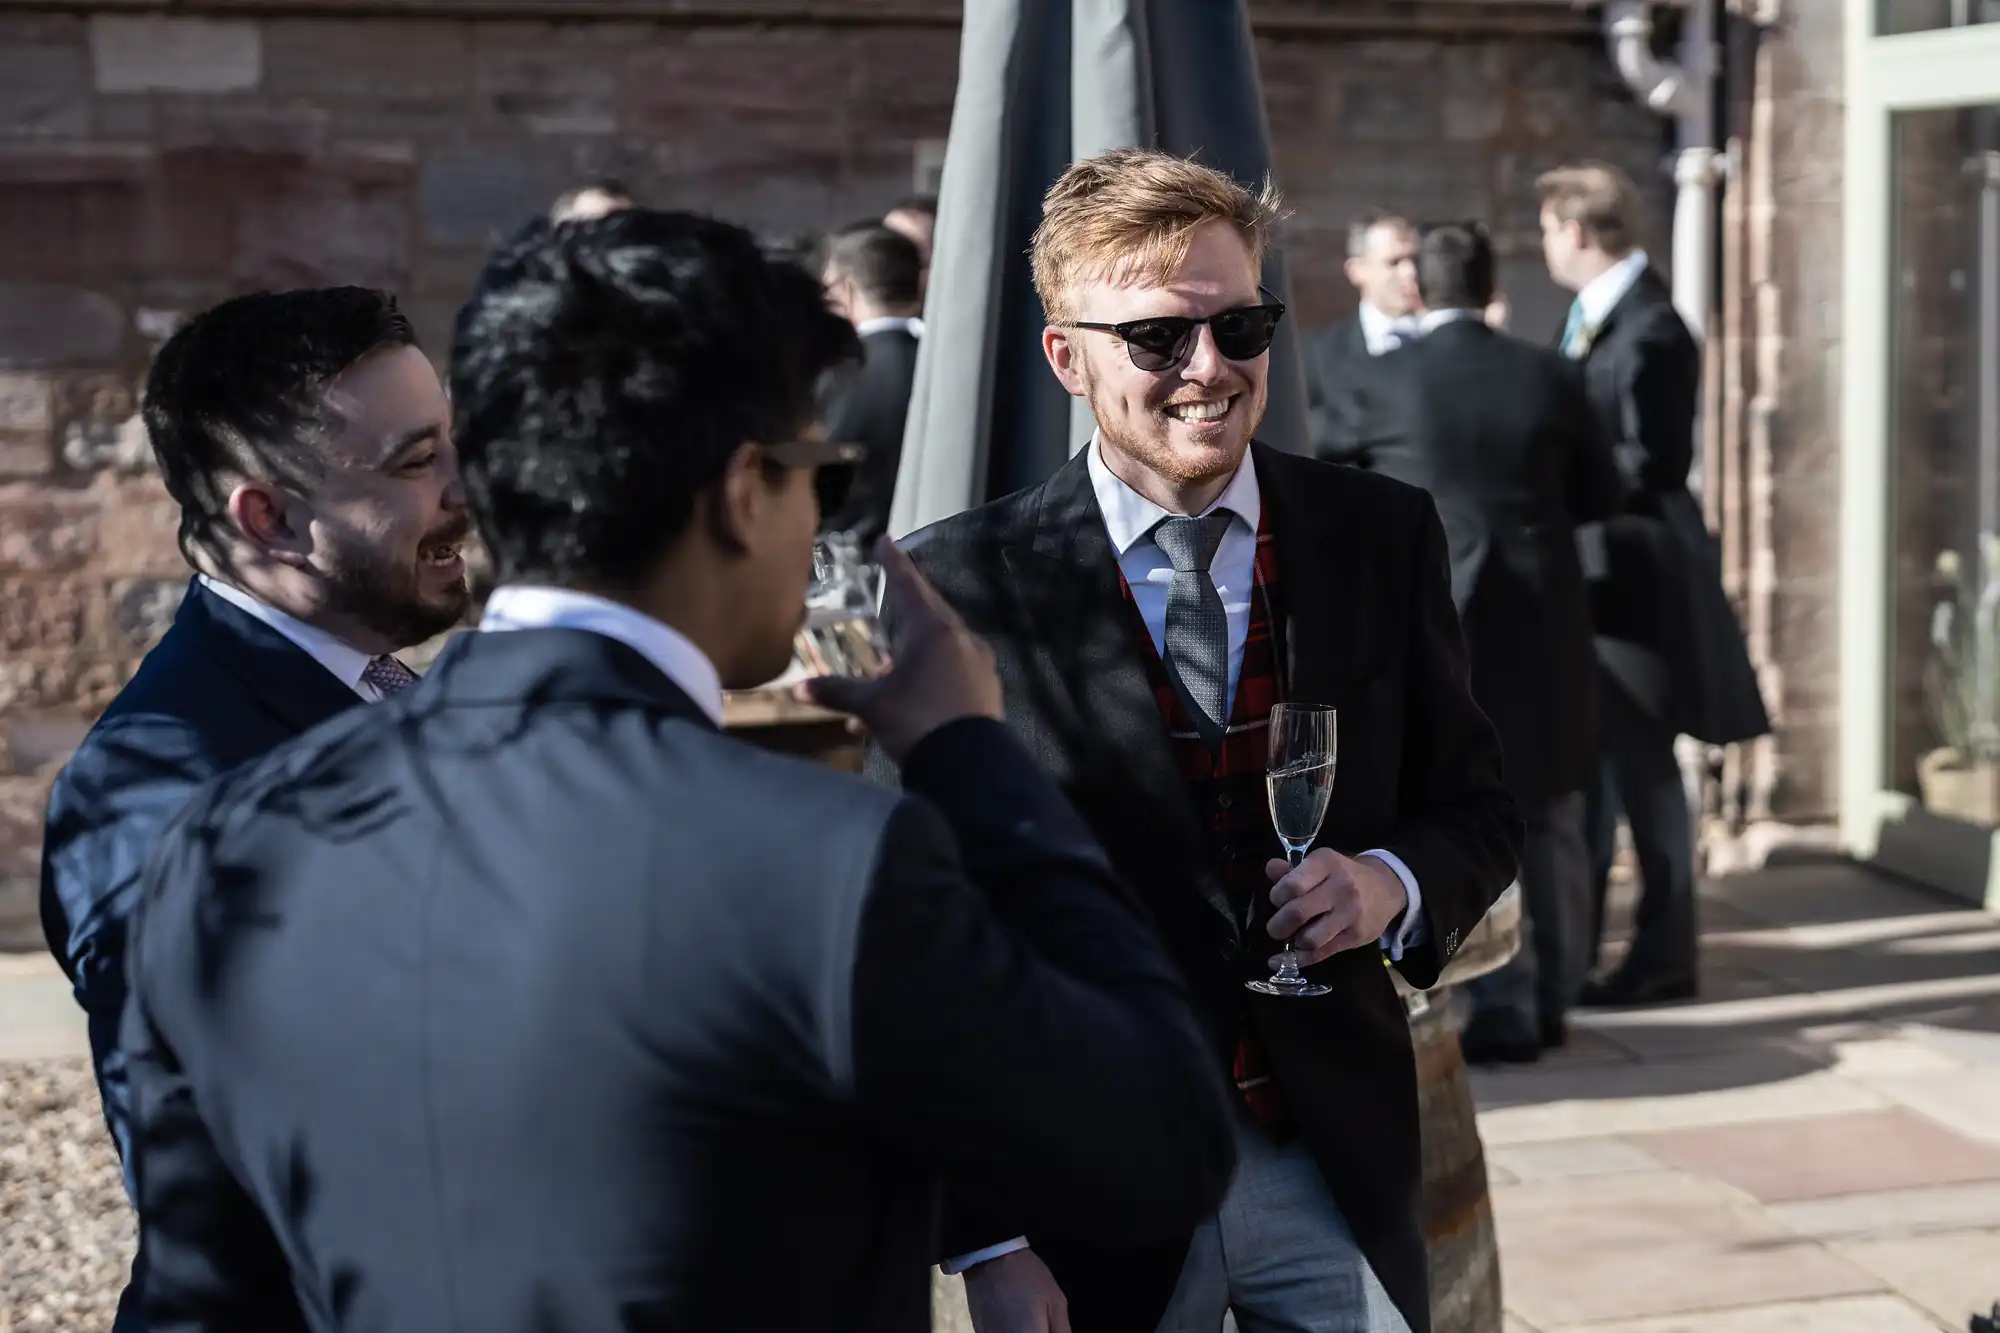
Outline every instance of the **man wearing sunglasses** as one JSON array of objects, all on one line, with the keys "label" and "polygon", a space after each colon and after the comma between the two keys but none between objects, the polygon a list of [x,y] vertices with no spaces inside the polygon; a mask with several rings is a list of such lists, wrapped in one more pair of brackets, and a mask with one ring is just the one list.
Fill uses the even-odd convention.
[{"label": "man wearing sunglasses", "polygon": [[[1217,1062],[1235,1082],[1238,1171],[1219,1212],[1173,1243],[1114,1251],[1080,1243],[1061,1216],[1007,1213],[968,1190],[946,1204],[947,1267],[964,1270],[978,1333],[1218,1331],[1232,1309],[1243,1329],[1429,1333],[1416,1078],[1406,1019],[1383,959],[1427,987],[1514,874],[1521,827],[1501,780],[1497,738],[1469,695],[1439,517],[1422,490],[1253,443],[1267,397],[1268,349],[1284,308],[1259,287],[1260,261],[1280,202],[1199,164],[1152,151],[1120,150],[1072,165],[1049,192],[1033,250],[1048,362],[1065,388],[1090,403],[1099,429],[1088,447],[1045,484],[934,525],[909,541],[916,563],[996,651],[1008,723],[1061,782],[1126,880],[1140,893],[1205,1012]],[[1338,708],[1338,773],[1316,850],[1288,873],[1266,807],[1267,718],[1279,701]],[[1328,995],[1302,999],[1251,994],[1287,938]],[[1059,1107],[1080,1094],[1053,1086],[1030,1093]]]}]

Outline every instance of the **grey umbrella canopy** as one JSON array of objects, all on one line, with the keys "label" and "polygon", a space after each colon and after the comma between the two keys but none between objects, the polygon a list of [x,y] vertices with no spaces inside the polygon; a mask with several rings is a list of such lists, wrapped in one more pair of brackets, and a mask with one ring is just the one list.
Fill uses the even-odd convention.
[{"label": "grey umbrella canopy", "polygon": [[[1071,161],[1116,147],[1147,146],[1192,156],[1253,186],[1270,171],[1269,140],[1248,20],[1241,0],[965,0],[959,81],[945,160],[922,340],[890,528],[898,537],[982,501],[1042,481],[1087,440],[1093,427],[1086,405],[1070,399],[1049,371],[1039,347],[1044,318],[1032,286],[1027,250],[1047,188]],[[1281,448],[1302,450],[1306,439],[1304,390],[1293,321],[1287,319],[1271,352],[1270,401],[1259,438]],[[1265,261],[1264,285],[1288,300],[1282,256],[1274,251]]]}]

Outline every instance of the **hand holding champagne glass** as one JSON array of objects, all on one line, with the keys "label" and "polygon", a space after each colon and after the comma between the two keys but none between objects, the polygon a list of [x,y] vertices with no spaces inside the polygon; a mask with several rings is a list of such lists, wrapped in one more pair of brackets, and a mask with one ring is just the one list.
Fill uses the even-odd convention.
[{"label": "hand holding champagne glass", "polygon": [[[1332,793],[1337,752],[1337,718],[1335,709],[1319,705],[1279,704],[1273,708],[1269,724],[1269,755],[1266,778],[1268,801],[1275,831],[1293,868],[1299,865],[1317,837]],[[1331,987],[1307,980],[1300,971],[1297,957],[1288,939],[1277,970],[1268,980],[1250,980],[1245,985],[1254,991],[1274,996],[1311,997],[1328,994]]]}]

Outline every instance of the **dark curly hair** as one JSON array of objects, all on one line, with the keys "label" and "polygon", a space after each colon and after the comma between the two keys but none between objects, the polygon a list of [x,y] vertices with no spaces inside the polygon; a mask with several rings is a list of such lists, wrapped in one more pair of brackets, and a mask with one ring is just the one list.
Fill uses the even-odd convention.
[{"label": "dark curly hair", "polygon": [[631,209],[592,221],[526,229],[490,260],[456,326],[451,375],[455,438],[470,507],[500,580],[629,590],[642,584],[691,521],[697,496],[720,478],[732,454],[745,442],[785,443],[813,419],[816,384],[827,370],[860,356],[852,326],[828,310],[819,278],[796,263],[768,254],[749,231],[690,214]]}]

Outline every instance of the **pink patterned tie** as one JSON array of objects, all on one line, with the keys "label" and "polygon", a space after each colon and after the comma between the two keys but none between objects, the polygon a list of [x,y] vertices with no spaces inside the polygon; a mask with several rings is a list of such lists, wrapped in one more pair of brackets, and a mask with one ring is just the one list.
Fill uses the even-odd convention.
[{"label": "pink patterned tie", "polygon": [[416,683],[419,679],[418,675],[392,655],[384,655],[372,658],[361,674],[361,680],[375,689],[383,698],[387,698]]}]

